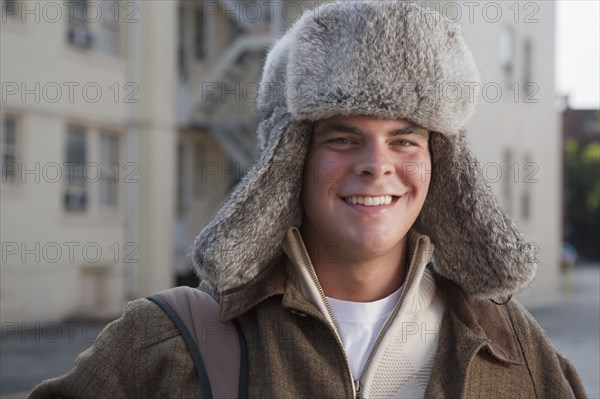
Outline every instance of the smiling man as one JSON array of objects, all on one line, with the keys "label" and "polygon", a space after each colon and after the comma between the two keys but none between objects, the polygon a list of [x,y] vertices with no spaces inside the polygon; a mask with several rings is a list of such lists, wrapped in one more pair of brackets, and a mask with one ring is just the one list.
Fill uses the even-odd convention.
[{"label": "smiling man", "polygon": [[[320,282],[325,292],[336,298],[365,302],[381,299],[397,290],[403,282],[407,266],[405,266],[407,234],[417,218],[425,201],[430,181],[431,163],[428,146],[428,131],[405,120],[389,120],[363,116],[337,116],[316,122],[306,161],[302,194],[304,213],[301,230]],[[335,258],[337,262],[320,262],[325,258]],[[328,243],[327,248],[319,250],[319,243]]]},{"label": "smiling man", "polygon": [[[196,238],[191,256],[209,301],[196,301],[199,293],[170,302],[155,297],[130,302],[121,318],[105,328],[94,347],[82,354],[70,374],[41,384],[31,397],[157,397],[346,398],[577,398],[586,396],[573,366],[556,351],[535,321],[511,296],[527,287],[537,267],[534,249],[499,206],[476,166],[476,159],[466,145],[465,125],[475,110],[472,89],[480,81],[477,68],[456,24],[406,1],[346,1],[325,5],[305,14],[271,49],[264,68],[258,107],[263,119],[258,129],[260,160],[236,188],[228,202]],[[229,334],[220,335],[221,342],[206,341],[208,335],[232,320],[239,340],[227,346]],[[443,98],[445,86],[459,88],[458,96]],[[209,314],[219,315],[215,322],[205,322]]]},{"label": "smiling man", "polygon": [[[312,282],[322,293],[321,298],[330,320],[343,344],[354,381],[356,393],[366,392],[367,396],[419,397],[424,395],[425,384],[437,345],[437,333],[442,317],[443,302],[435,294],[433,276],[425,269],[433,248],[424,244],[418,254],[413,248],[419,237],[415,232],[409,245],[409,232],[418,217],[425,202],[430,184],[431,162],[428,131],[406,120],[377,118],[368,116],[332,116],[315,123],[305,162],[302,192],[303,218],[300,231],[303,238],[295,240],[300,248],[303,240],[310,258],[308,262],[296,261],[296,268],[314,271]],[[396,377],[381,369],[379,364],[368,363],[369,357],[379,352],[388,354],[389,361],[397,362]],[[414,257],[411,282],[405,284],[409,263]],[[387,381],[387,391],[373,385],[378,380]],[[398,336],[400,341],[382,339],[387,336]],[[415,258],[424,255],[419,262]],[[412,248],[412,257],[407,255]]]}]

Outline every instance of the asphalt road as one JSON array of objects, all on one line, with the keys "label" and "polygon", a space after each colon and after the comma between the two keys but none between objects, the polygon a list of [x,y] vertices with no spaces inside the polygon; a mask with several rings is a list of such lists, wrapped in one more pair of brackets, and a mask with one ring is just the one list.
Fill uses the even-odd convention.
[{"label": "asphalt road", "polygon": [[559,304],[549,307],[530,310],[533,315],[545,330],[555,347],[573,363],[582,379],[588,395],[590,399],[600,399],[600,265],[591,265],[587,267],[579,267],[573,274],[563,276],[563,299]]}]

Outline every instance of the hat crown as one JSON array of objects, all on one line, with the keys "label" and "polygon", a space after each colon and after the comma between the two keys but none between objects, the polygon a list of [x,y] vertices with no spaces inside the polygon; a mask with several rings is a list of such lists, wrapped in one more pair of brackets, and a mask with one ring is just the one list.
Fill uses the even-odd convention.
[{"label": "hat crown", "polygon": [[[414,3],[402,1],[346,1],[324,4],[306,13],[278,42],[268,56],[261,81],[258,108],[265,117],[280,107],[285,108],[294,119],[314,121],[336,115],[365,115],[393,119],[406,119],[430,130],[449,134],[456,133],[464,127],[475,111],[480,76],[472,55],[462,37],[461,27],[434,11],[425,9]],[[269,139],[262,136],[261,143]]]}]

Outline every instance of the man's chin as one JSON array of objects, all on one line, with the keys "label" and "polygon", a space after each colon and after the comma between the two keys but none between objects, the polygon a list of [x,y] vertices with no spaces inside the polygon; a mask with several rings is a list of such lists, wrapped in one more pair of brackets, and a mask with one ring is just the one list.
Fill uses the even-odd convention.
[{"label": "man's chin", "polygon": [[383,232],[374,232],[370,234],[363,233],[359,235],[346,238],[344,247],[358,257],[365,258],[375,257],[386,253],[397,247],[400,243],[401,239],[396,240],[390,239],[390,235]]}]

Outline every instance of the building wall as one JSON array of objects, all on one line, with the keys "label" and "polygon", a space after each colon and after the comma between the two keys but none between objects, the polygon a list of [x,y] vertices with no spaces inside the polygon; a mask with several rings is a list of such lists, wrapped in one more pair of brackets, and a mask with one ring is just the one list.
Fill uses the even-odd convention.
[{"label": "building wall", "polygon": [[[17,156],[14,182],[3,182],[0,196],[2,220],[1,314],[2,320],[59,319],[101,304],[100,313],[107,314],[118,312],[122,303],[123,261],[116,248],[124,244],[122,208],[107,213],[100,210],[97,202],[99,185],[93,182],[99,155],[98,140],[101,128],[120,135],[124,132],[125,110],[122,103],[113,101],[109,87],[115,83],[121,87],[125,79],[124,59],[96,53],[88,55],[65,44],[66,20],[48,24],[42,17],[38,23],[33,19],[26,23],[10,20],[2,24],[2,77],[4,89],[13,84],[18,85],[18,92],[3,98],[2,114],[17,116]],[[68,173],[65,156],[67,128],[72,123],[86,128],[87,160],[90,164],[90,181],[87,185],[89,202],[88,210],[81,214],[67,212],[63,205],[65,181],[56,177]],[[70,81],[77,84],[70,100],[68,85]],[[102,94],[95,103],[97,86],[101,88]],[[81,88],[88,83],[91,91],[85,93]],[[22,98],[22,88],[32,91]]]},{"label": "building wall", "polygon": [[[64,17],[51,23],[43,8],[14,17],[6,17],[1,26],[3,99],[1,118],[17,118],[16,182],[1,182],[0,198],[2,254],[0,305],[2,321],[58,319],[78,313],[115,316],[129,298],[145,296],[173,285],[174,275],[187,268],[183,255],[194,237],[225,201],[238,172],[227,173],[228,168],[241,171],[246,165],[230,165],[228,157],[205,128],[176,126],[178,71],[178,1],[166,2],[141,2],[138,10],[129,6],[133,2],[120,2],[118,54],[79,48],[67,44],[67,9],[62,10]],[[483,17],[483,4],[475,8],[471,21],[468,7],[462,3],[460,22],[481,70],[484,84],[497,83],[504,90],[498,102],[480,96],[477,114],[468,128],[468,137],[496,195],[527,237],[539,245],[540,271],[531,289],[522,299],[531,305],[555,300],[559,281],[560,219],[560,147],[558,115],[554,107],[554,5],[550,2],[536,2],[537,8],[525,8],[524,4],[493,2],[502,6],[503,17],[494,23],[493,8]],[[105,130],[119,135],[118,210],[109,212],[101,210],[98,202],[100,183],[88,182],[88,210],[77,215],[66,211],[63,202],[66,181],[50,182],[53,163],[62,165],[61,173],[65,173],[67,129],[71,124],[85,127],[87,136],[87,163],[100,161],[100,134]],[[514,31],[514,74],[507,80],[499,54],[501,31],[508,27]],[[524,42],[531,40],[531,79],[539,87],[532,99],[538,103],[525,103],[522,87],[525,73]],[[214,66],[225,51],[225,37],[230,28],[224,21],[221,10],[217,10],[216,34],[210,47]],[[210,66],[204,61],[193,62],[188,90],[200,90]],[[133,27],[140,30],[138,63],[127,49]],[[178,209],[178,183],[183,178],[187,212],[182,216]],[[178,144],[187,150],[185,176],[178,175]],[[21,99],[21,83],[34,90],[39,81],[38,101],[32,93]],[[91,84],[86,95],[93,97],[95,86],[103,91],[98,101],[83,96],[83,86]],[[530,217],[524,217],[522,198],[527,192],[530,198]],[[132,215],[126,201],[133,192],[138,199]],[[73,102],[68,99],[68,82],[76,83]],[[62,87],[62,98],[54,103],[54,86]],[[216,165],[216,173],[208,173],[198,186],[198,176]],[[200,163],[189,148],[202,146]],[[6,84],[17,84],[17,93],[8,94]],[[136,148],[137,158],[131,160],[128,143]],[[235,114],[250,117],[238,103]],[[520,82],[517,101],[511,82]],[[240,81],[252,82],[253,68]],[[57,262],[53,250],[58,246],[63,254]],[[96,260],[93,248],[101,247],[102,255]],[[139,73],[138,81],[130,82],[133,70]],[[99,24],[90,23],[91,31],[100,32]],[[510,176],[509,180],[498,179],[497,172]],[[512,155],[508,165],[504,165],[507,150]],[[438,8],[448,4],[457,2],[438,2]],[[135,223],[135,229],[128,229],[128,223]],[[75,246],[70,258],[69,246]],[[487,94],[493,97],[493,86]]]},{"label": "building wall", "polygon": [[[67,7],[62,4],[62,18],[57,18],[40,2],[18,5],[21,14],[16,17],[2,15],[2,79],[3,83],[2,118],[15,116],[17,121],[17,171],[12,182],[2,182],[1,199],[2,225],[1,310],[2,320],[55,320],[79,314],[100,317],[113,317],[119,314],[126,300],[127,267],[135,266],[137,270],[134,296],[138,297],[171,286],[172,262],[171,226],[173,221],[175,134],[173,117],[175,62],[175,9],[170,2],[144,2],[142,7],[132,9],[131,2],[120,2],[118,54],[108,54],[100,50],[75,47],[66,43],[69,20]],[[86,151],[88,206],[84,212],[67,212],[63,203],[69,166],[65,165],[67,148],[67,130],[72,124],[86,128]],[[100,161],[100,134],[107,131],[119,137],[118,163],[110,170],[101,173],[113,173],[118,186],[118,209],[104,211],[99,204],[101,185],[93,175]],[[140,82],[130,82],[126,44],[131,24],[141,24],[142,38],[139,67]],[[139,202],[137,222],[140,233],[132,242],[126,231],[126,199],[132,184],[137,187]],[[140,159],[130,160],[126,149],[128,127],[132,123],[139,128],[136,143]],[[131,121],[131,103],[139,103],[139,119]],[[100,22],[95,22],[92,13],[87,23],[92,32],[98,32]],[[21,98],[21,85],[34,92]],[[56,166],[63,177],[55,180]],[[69,98],[69,85],[75,88]],[[56,87],[63,90],[58,98]],[[63,251],[58,257],[56,247]],[[23,173],[36,168],[37,172]]]},{"label": "building wall", "polygon": [[[463,2],[461,23],[465,37],[474,54],[482,75],[483,88],[487,89],[486,95],[480,95],[476,115],[467,128],[469,141],[481,164],[487,179],[504,208],[515,221],[527,239],[534,242],[539,248],[538,257],[540,264],[537,276],[529,289],[519,299],[532,307],[557,300],[560,273],[559,264],[561,241],[561,205],[560,172],[561,158],[559,115],[557,110],[554,83],[554,58],[555,6],[552,2],[518,3],[510,2],[492,2],[495,6],[485,9],[483,3],[474,8],[470,20],[469,9]],[[502,30],[514,31],[513,67],[511,75],[502,69],[501,42]],[[530,72],[527,74],[526,44],[529,39],[531,50]],[[535,83],[535,91],[529,95],[523,90],[526,82]],[[528,195],[530,201],[528,217],[523,202]],[[501,87],[502,93],[498,97],[496,87]],[[496,13],[496,7],[500,7],[501,13]],[[507,151],[511,154],[507,163]]]},{"label": "building wall", "polygon": [[176,85],[176,22],[177,2],[158,2],[141,2],[140,11],[141,30],[140,47],[140,60],[139,147],[140,177],[138,205],[138,215],[140,260],[134,284],[135,288],[135,297],[142,297],[173,286],[173,250],[172,239],[175,207],[176,165],[175,89]]}]

